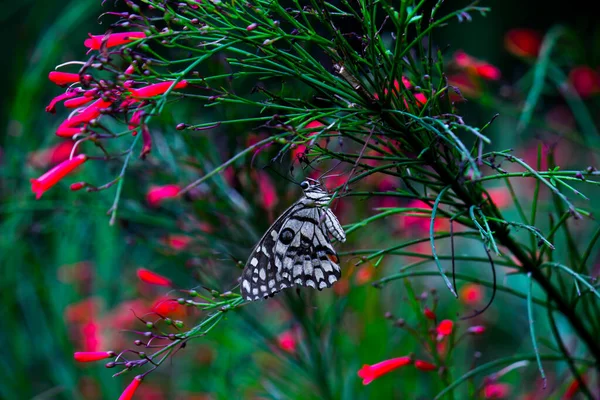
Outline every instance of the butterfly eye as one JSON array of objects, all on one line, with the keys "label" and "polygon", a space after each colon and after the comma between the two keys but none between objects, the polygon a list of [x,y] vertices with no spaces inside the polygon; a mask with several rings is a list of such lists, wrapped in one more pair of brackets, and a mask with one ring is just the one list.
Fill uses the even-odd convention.
[{"label": "butterfly eye", "polygon": [[300,185],[303,190],[305,190],[309,188],[309,182],[307,181],[303,181]]}]

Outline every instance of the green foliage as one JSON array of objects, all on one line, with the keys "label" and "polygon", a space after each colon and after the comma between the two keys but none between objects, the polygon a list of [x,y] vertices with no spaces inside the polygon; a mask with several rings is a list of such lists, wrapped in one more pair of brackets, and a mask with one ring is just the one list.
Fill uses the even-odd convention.
[{"label": "green foliage", "polygon": [[[505,110],[515,120],[488,118],[470,125],[461,105],[454,103],[453,66],[435,40],[435,30],[488,15],[489,10],[474,3],[463,8],[423,1],[285,2],[255,0],[247,2],[141,0],[117,5],[134,16],[104,15],[112,31],[145,31],[146,38],[93,52],[81,71],[115,81],[110,89],[120,102],[127,98],[122,70],[134,64],[132,79],[138,86],[166,80],[173,83],[165,93],[123,112],[114,107],[78,136],[80,150],[93,158],[76,178],[88,183],[88,193],[69,193],[62,182],[35,202],[24,182],[41,172],[23,154],[45,147],[58,120],[41,117],[45,73],[66,60],[63,37],[78,36],[75,58],[83,57],[81,41],[98,11],[95,4],[75,2],[44,31],[14,96],[2,170],[0,258],[4,279],[2,301],[5,326],[0,335],[7,351],[0,364],[2,397],[116,398],[121,391],[106,369],[74,365],[71,354],[85,346],[85,322],[71,320],[68,310],[83,299],[102,299],[85,318],[99,328],[102,350],[143,350],[145,354],[124,353],[130,363],[117,365],[116,375],[147,374],[140,390],[159,391],[168,398],[200,392],[214,397],[325,398],[481,398],[490,382],[511,382],[515,395],[535,391],[559,396],[574,378],[587,398],[594,398],[600,354],[599,294],[594,265],[600,231],[593,219],[599,172],[583,163],[597,158],[597,128],[586,103],[567,82],[558,52],[565,28],[551,29],[523,81],[513,103],[488,90],[477,99],[481,109]],[[329,188],[341,205],[348,243],[339,249],[345,276],[335,290],[286,292],[269,301],[247,304],[237,294],[236,282],[248,253],[274,217],[299,195],[275,171],[290,171],[292,178],[332,170],[344,179]],[[537,155],[504,149],[524,144],[512,132],[532,136],[539,127],[555,129],[542,120],[543,100],[561,93],[578,126],[560,138],[571,146],[582,143],[587,152],[573,165],[556,165],[561,146],[537,147]],[[147,311],[162,291],[138,284],[133,272],[141,266],[171,277],[177,289],[165,294],[185,309],[181,323]],[[405,367],[364,387],[356,375],[361,366],[409,354],[436,364],[439,374]],[[141,200],[151,185],[178,183],[182,196],[154,208]],[[457,300],[466,281],[475,284],[488,298],[472,307]],[[149,131],[133,136],[127,124],[134,110],[144,110],[139,127]],[[439,319],[455,320],[457,326],[449,338],[434,332]],[[298,343],[292,352],[282,349],[280,334],[289,331]],[[121,326],[116,322],[123,304],[138,315]],[[137,157],[150,132],[153,152],[143,161]],[[490,192],[505,184],[509,204],[501,204]],[[550,383],[545,393],[527,379],[538,375]],[[483,338],[467,334],[472,325],[486,325]],[[134,346],[133,340],[151,337],[157,347]],[[265,204],[274,180],[277,207]],[[427,320],[424,308],[432,307],[437,320]],[[183,247],[172,246],[172,238],[185,241]],[[190,87],[175,90],[176,84],[185,80]],[[308,149],[298,157],[290,157],[302,146]],[[509,371],[527,366],[522,376]],[[70,279],[84,271],[90,276]]]}]

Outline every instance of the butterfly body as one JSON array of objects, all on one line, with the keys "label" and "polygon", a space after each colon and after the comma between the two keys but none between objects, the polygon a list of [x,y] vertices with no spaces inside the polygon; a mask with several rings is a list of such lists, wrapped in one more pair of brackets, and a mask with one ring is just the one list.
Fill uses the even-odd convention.
[{"label": "butterfly body", "polygon": [[281,215],[265,233],[253,250],[243,271],[241,282],[241,293],[246,300],[259,300],[273,295],[283,289],[295,286],[305,286],[321,290],[332,286],[341,276],[338,258],[329,238],[330,234],[343,243],[346,239],[344,231],[336,217],[328,207],[331,197],[318,181],[303,181],[301,185],[304,190],[304,195]]}]

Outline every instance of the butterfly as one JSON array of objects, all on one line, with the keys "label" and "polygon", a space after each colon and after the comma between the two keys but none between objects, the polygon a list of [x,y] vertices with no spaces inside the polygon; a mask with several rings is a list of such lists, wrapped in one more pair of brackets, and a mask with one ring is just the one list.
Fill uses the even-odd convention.
[{"label": "butterfly", "polygon": [[243,298],[250,301],[271,297],[276,293],[286,288],[297,286],[311,287],[320,290],[330,287],[340,278],[341,274],[338,257],[329,238],[330,234],[340,242],[345,242],[346,238],[345,233],[334,213],[328,207],[332,197],[317,180],[309,179],[302,182],[303,196],[280,216],[265,233],[253,250],[244,268],[241,279],[241,293]]}]

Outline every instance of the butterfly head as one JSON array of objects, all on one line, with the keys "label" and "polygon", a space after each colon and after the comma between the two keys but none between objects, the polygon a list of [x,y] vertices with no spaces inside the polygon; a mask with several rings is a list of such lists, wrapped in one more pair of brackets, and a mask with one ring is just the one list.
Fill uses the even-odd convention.
[{"label": "butterfly head", "polygon": [[309,178],[300,184],[304,192],[305,197],[309,200],[313,202],[317,206],[327,206],[331,200],[331,198],[329,194],[319,181]]}]

